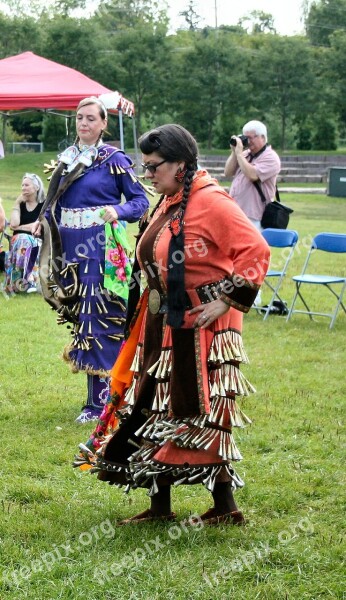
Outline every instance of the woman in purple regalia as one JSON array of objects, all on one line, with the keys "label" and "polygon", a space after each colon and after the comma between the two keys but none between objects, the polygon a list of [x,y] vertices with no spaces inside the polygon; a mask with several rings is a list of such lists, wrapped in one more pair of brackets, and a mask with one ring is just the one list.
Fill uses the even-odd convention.
[{"label": "woman in purple regalia", "polygon": [[[80,101],[76,111],[76,124],[77,136],[75,144],[58,156],[59,163],[52,176],[46,204],[41,219],[45,240],[47,236],[44,224],[46,217],[49,223],[49,234],[52,251],[49,258],[56,271],[45,280],[44,270],[45,252],[42,253],[41,278],[44,297],[59,312],[58,323],[73,322],[71,343],[64,349],[64,358],[69,362],[73,372],[86,371],[88,380],[87,400],[77,421],[82,423],[98,418],[108,397],[109,372],[121,347],[126,315],[129,260],[120,241],[125,239],[123,222],[137,222],[150,206],[143,187],[135,176],[131,159],[119,149],[102,142],[102,134],[107,125],[107,110],[99,98],[91,97]],[[64,307],[54,301],[62,296]]]}]

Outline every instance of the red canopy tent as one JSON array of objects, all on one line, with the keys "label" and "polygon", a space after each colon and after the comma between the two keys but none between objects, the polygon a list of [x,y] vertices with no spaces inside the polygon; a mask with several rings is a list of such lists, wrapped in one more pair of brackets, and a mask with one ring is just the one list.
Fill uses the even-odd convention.
[{"label": "red canopy tent", "polygon": [[[42,110],[47,112],[60,111],[66,111],[75,109],[81,99],[88,96],[100,96],[108,109],[119,115],[121,142],[123,148],[123,139],[122,114],[134,117],[134,104],[117,92],[113,92],[105,87],[76,70],[36,55],[30,51],[0,60],[0,111]],[[2,113],[6,116],[11,116],[7,113]]]},{"label": "red canopy tent", "polygon": [[[30,51],[21,54],[0,60],[0,110],[16,110],[32,108],[43,109],[73,110],[82,98],[93,95],[97,96],[110,93],[109,89],[73,69],[36,55]],[[134,112],[133,103],[127,100],[118,93],[120,106],[112,107],[114,109],[120,108],[131,117]]]}]

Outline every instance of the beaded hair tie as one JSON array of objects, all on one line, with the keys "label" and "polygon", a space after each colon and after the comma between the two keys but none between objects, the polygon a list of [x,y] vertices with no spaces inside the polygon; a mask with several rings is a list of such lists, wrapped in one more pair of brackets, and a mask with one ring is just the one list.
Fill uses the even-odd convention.
[{"label": "beaded hair tie", "polygon": [[177,237],[181,232],[182,231],[183,223],[184,212],[181,208],[177,213],[173,215],[169,222],[168,226],[173,236]]}]

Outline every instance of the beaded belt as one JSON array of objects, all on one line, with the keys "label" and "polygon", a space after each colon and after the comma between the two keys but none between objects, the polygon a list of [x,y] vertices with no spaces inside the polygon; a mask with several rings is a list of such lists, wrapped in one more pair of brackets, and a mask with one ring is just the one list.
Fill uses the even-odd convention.
[{"label": "beaded belt", "polygon": [[[185,293],[185,310],[189,310],[198,305],[199,304],[206,304],[219,298],[223,288],[223,285],[228,278],[223,278],[217,281],[197,287],[193,290],[187,290]],[[148,308],[151,314],[167,313],[168,309],[167,295],[161,293],[155,289],[149,291]]]},{"label": "beaded belt", "polygon": [[105,208],[101,206],[99,207],[84,208],[76,209],[72,209],[62,208],[61,213],[61,226],[68,228],[77,229],[85,229],[91,227],[105,224],[104,219],[100,215],[101,210]]}]

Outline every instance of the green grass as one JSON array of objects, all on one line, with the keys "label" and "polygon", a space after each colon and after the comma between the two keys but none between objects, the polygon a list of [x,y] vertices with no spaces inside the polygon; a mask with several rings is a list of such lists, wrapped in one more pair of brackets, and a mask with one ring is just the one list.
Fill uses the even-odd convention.
[{"label": "green grass", "polygon": [[[343,599],[346,589],[344,555],[344,463],[343,434],[345,383],[344,372],[346,315],[340,313],[335,326],[330,332],[326,318],[312,323],[306,316],[295,315],[289,323],[276,315],[264,323],[254,310],[244,318],[244,341],[252,363],[243,370],[258,392],[242,401],[243,410],[254,420],[252,426],[234,433],[245,459],[237,466],[247,485],[237,493],[237,500],[249,521],[247,527],[188,528],[179,524],[192,513],[199,514],[210,506],[210,494],[201,486],[182,486],[173,490],[174,510],[178,513],[178,525],[159,524],[117,528],[115,522],[149,506],[145,490],[137,490],[126,496],[121,490],[98,481],[96,477],[72,470],[71,463],[79,442],[86,440],[91,428],[73,422],[86,395],[86,378],[83,374],[72,375],[59,356],[69,336],[67,329],[56,325],[54,314],[38,295],[7,298],[0,294],[1,349],[0,360],[0,424],[2,445],[0,506],[1,600],[230,600],[281,600]],[[283,194],[282,200],[294,209],[289,226],[298,230],[300,241],[281,294],[289,303],[294,291],[289,277],[301,269],[311,237],[321,230],[345,232],[346,200],[314,195]],[[0,161],[1,194],[9,203],[18,187],[22,171],[39,171],[24,161],[20,165],[7,170]],[[332,265],[345,274],[345,265],[341,258]],[[318,291],[318,305],[327,306],[327,298]],[[327,255],[321,255],[320,268],[327,267]]]},{"label": "green grass", "polygon": [[5,159],[0,160],[0,182],[1,180],[0,194],[6,211],[9,211],[11,205],[20,193],[22,177],[26,172],[35,173],[40,176],[45,185],[46,192],[48,187],[47,176],[44,172],[44,163],[50,163],[51,159],[56,159],[56,154],[47,152],[41,153],[33,153],[30,152],[21,154],[6,155]]}]

